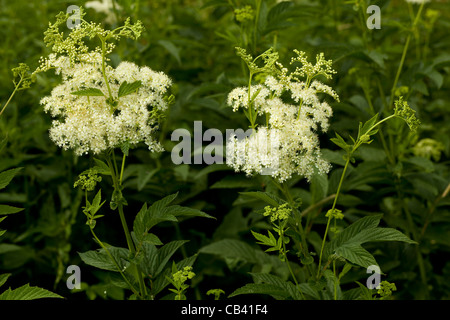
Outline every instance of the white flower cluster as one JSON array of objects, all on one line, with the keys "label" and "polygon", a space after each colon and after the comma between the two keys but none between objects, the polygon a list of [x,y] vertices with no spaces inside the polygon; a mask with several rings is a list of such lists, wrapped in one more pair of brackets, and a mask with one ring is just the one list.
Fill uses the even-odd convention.
[{"label": "white flower cluster", "polygon": [[[157,128],[157,116],[167,109],[168,104],[164,97],[172,82],[163,72],[156,72],[147,67],[140,67],[130,62],[121,62],[115,69],[106,65],[105,72],[112,95],[116,98],[121,84],[125,82],[129,83],[141,81],[141,86],[133,92],[117,99],[117,106],[113,107],[106,101],[109,94],[102,71],[102,55],[97,52],[89,52],[79,56],[79,62],[72,62],[68,56],[57,56],[53,54],[46,60],[44,68],[52,67],[56,69],[57,74],[61,73],[63,82],[54,88],[49,96],[42,98],[41,103],[44,107],[44,111],[56,118],[52,123],[50,134],[51,139],[59,146],[65,149],[73,149],[77,156],[91,152],[97,154],[110,148],[115,148],[126,142],[132,145],[145,141],[151,151],[162,151],[162,146],[151,136]],[[89,88],[100,90],[105,95],[77,95],[72,93]]]},{"label": "white flower cluster", "polygon": [[[304,82],[284,78],[280,80],[272,76],[268,76],[263,84],[253,85],[249,88],[239,87],[231,91],[228,96],[228,103],[236,112],[240,107],[248,111],[249,105],[249,96],[253,98],[251,106],[258,114],[266,118],[266,125],[257,127],[249,137],[242,139],[233,134],[227,142],[227,164],[234,168],[236,172],[243,171],[249,175],[256,174],[263,174],[270,175],[281,182],[291,178],[295,173],[304,177],[309,181],[317,167],[318,173],[327,173],[330,168],[329,163],[321,157],[318,134],[319,127],[325,133],[329,127],[329,119],[332,115],[332,109],[328,103],[319,99],[318,93],[325,93],[339,101],[337,93],[330,87],[316,80]],[[285,103],[281,97],[284,92],[288,93],[295,104]]]}]

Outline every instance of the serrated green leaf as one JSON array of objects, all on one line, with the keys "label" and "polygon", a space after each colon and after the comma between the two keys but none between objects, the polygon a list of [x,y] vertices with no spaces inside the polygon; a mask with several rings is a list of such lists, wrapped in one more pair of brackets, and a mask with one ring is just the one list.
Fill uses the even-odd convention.
[{"label": "serrated green leaf", "polygon": [[268,232],[269,236],[266,236],[262,234],[256,232],[252,230],[251,231],[251,232],[255,238],[259,241],[258,243],[266,246],[273,247],[278,247],[277,241],[273,235],[269,230]]},{"label": "serrated green leaf", "polygon": [[94,158],[94,161],[96,164],[95,168],[99,174],[107,175],[111,175],[111,171],[108,165],[104,162],[98,159]]},{"label": "serrated green leaf", "polygon": [[369,267],[371,265],[378,265],[378,264],[374,257],[368,251],[361,247],[361,245],[356,243],[351,243],[338,247],[334,253],[340,257],[341,257],[354,264],[361,266],[365,268]]},{"label": "serrated green leaf", "polygon": [[255,283],[265,283],[273,285],[283,289],[289,294],[292,299],[299,300],[303,299],[302,298],[302,297],[299,290],[292,282],[288,281],[286,281],[277,276],[271,274],[265,273],[250,273]]},{"label": "serrated green leaf", "polygon": [[254,198],[262,201],[274,207],[277,207],[282,204],[287,202],[270,193],[266,192],[257,191],[255,192],[240,192],[241,195]]},{"label": "serrated green leaf", "polygon": [[94,198],[92,203],[90,207],[90,211],[91,215],[95,215],[95,214],[103,205],[106,201],[106,200],[101,203],[101,189],[100,189]]},{"label": "serrated green leaf", "polygon": [[167,211],[166,209],[167,214],[170,214],[176,217],[200,217],[216,219],[216,218],[200,210],[188,207],[181,206],[177,205],[174,205],[167,207]]},{"label": "serrated green leaf", "polygon": [[85,88],[87,89],[83,89],[76,91],[71,92],[72,95],[85,96],[104,96],[103,92],[99,89],[95,88]]},{"label": "serrated green leaf", "polygon": [[270,284],[265,283],[259,284],[253,283],[249,283],[231,293],[228,297],[229,298],[239,295],[246,294],[263,294],[270,295],[276,298],[281,299],[285,299],[289,297],[290,293],[286,290],[277,286]]},{"label": "serrated green leaf", "polygon": [[[158,276],[154,282],[153,280],[152,290],[152,294],[155,295],[157,294],[165,288],[169,283],[169,281],[165,278],[168,277],[170,278],[171,271],[171,268],[165,268],[163,272],[161,273],[159,277]],[[197,255],[193,255],[180,261],[176,264],[177,269],[180,270],[187,266],[193,266],[194,263],[197,257]]]},{"label": "serrated green leaf", "polygon": [[373,264],[377,264],[375,258],[367,251],[360,246],[366,242],[385,241],[399,241],[407,243],[416,243],[399,231],[391,228],[377,228],[382,216],[383,215],[374,215],[361,218],[338,234],[335,239],[334,239],[325,246],[324,253],[325,257],[329,258],[333,253],[351,262],[365,268]]},{"label": "serrated green leaf", "polygon": [[155,276],[159,275],[160,273],[164,268],[169,260],[178,249],[183,245],[188,242],[190,241],[186,240],[177,240],[168,243],[158,250],[158,257],[156,261],[156,266]]},{"label": "serrated green leaf", "polygon": [[[159,237],[152,233],[148,233],[144,235],[141,242],[145,242],[156,246],[160,245],[164,245],[163,244],[159,238]],[[135,243],[138,247],[140,245],[140,241],[137,240],[133,231],[132,230],[131,234]]]},{"label": "serrated green leaf", "polygon": [[343,268],[343,269],[339,274],[339,278],[338,276],[339,282],[345,275],[346,274],[350,271],[353,266],[349,263],[346,263]]},{"label": "serrated green leaf", "polygon": [[112,247],[108,247],[108,251],[113,258],[114,262],[108,254],[104,249],[88,251],[83,253],[79,253],[80,258],[87,264],[95,267],[101,269],[110,271],[119,272],[119,268],[122,270],[129,266],[129,262],[125,260],[128,259],[129,252],[130,251],[124,248]]},{"label": "serrated green leaf", "polygon": [[360,131],[358,137],[361,137],[362,135],[369,134],[368,130],[369,131],[377,121],[378,117],[378,113],[373,116],[373,117],[366,121],[362,127],[360,125]]},{"label": "serrated green leaf", "polygon": [[347,144],[343,138],[337,133],[335,133],[336,137],[337,138],[331,138],[330,141],[331,141],[338,146],[344,150],[347,151],[349,150],[351,146]]},{"label": "serrated green leaf", "polygon": [[20,167],[18,168],[11,169],[1,172],[0,175],[0,190],[6,187],[17,173],[24,168]]},{"label": "serrated green leaf", "polygon": [[185,240],[176,240],[168,243],[159,249],[156,249],[156,247],[147,243],[143,243],[141,251],[142,251],[143,258],[141,266],[145,273],[149,274],[152,278],[156,278],[163,270],[166,266],[168,262],[175,252],[183,245],[189,241]]},{"label": "serrated green leaf", "polygon": [[254,180],[246,178],[245,176],[237,175],[226,175],[222,180],[218,181],[209,188],[214,189],[228,189],[241,188],[254,187],[258,184]]},{"label": "serrated green leaf", "polygon": [[42,288],[29,286],[29,284],[27,284],[13,290],[10,288],[1,294],[0,295],[0,300],[33,300],[45,298],[64,298],[57,294]]},{"label": "serrated green leaf", "polygon": [[142,82],[139,80],[131,83],[127,83],[127,81],[124,81],[120,86],[118,92],[118,96],[119,98],[130,94],[134,92],[142,86]]},{"label": "serrated green leaf", "polygon": [[138,241],[142,241],[142,237],[154,226],[161,222],[166,221],[178,221],[176,217],[172,214],[166,211],[167,205],[171,202],[176,198],[177,194],[173,194],[155,202],[148,209],[145,203],[136,216],[133,225],[133,230]]},{"label": "serrated green leaf", "polygon": [[325,293],[327,298],[331,300],[342,300],[342,293],[338,280],[335,275],[331,270],[325,270],[324,275],[325,280],[326,278],[326,286],[327,290]]},{"label": "serrated green leaf", "polygon": [[248,262],[256,263],[257,259],[255,249],[248,244],[242,241],[231,239],[223,239],[205,246],[199,250],[200,253],[204,253],[213,254],[221,256],[225,258],[230,257],[241,259]]},{"label": "serrated green leaf", "polygon": [[398,241],[407,243],[412,244],[416,244],[416,242],[412,240],[405,235],[401,232],[395,229],[391,228],[381,228],[371,228],[363,230],[351,239],[353,242],[360,243],[372,242],[385,241]]},{"label": "serrated green leaf", "polygon": [[216,255],[225,260],[230,259],[237,261],[242,261],[251,264],[257,264],[261,266],[271,266],[276,274],[285,275],[290,271],[287,268],[286,263],[281,261],[277,256],[267,254],[258,247],[253,247],[246,242],[234,239],[223,239],[205,246],[199,250],[199,253]]}]

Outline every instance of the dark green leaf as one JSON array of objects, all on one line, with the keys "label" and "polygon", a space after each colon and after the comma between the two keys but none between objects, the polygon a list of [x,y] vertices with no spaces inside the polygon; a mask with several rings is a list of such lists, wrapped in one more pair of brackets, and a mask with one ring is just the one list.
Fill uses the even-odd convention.
[{"label": "dark green leaf", "polygon": [[247,294],[263,294],[270,295],[279,299],[285,299],[289,297],[290,293],[285,289],[271,284],[261,283],[263,284],[250,283],[236,290],[227,297],[230,298],[238,295]]},{"label": "dark green leaf", "polygon": [[282,204],[286,202],[285,201],[270,193],[266,192],[257,191],[255,192],[240,192],[241,195],[254,198],[262,201],[274,207],[277,207]]},{"label": "dark green leaf", "polygon": [[366,268],[371,265],[377,265],[375,258],[371,254],[361,247],[361,244],[368,242],[383,241],[399,241],[407,243],[416,243],[399,231],[391,228],[377,228],[382,216],[383,215],[374,215],[361,218],[338,234],[331,242],[327,244],[324,251],[325,257],[329,258],[333,254],[346,259],[353,263]]},{"label": "dark green leaf", "polygon": [[114,247],[109,247],[107,251],[111,254],[111,258],[108,254],[104,249],[93,251],[88,251],[83,253],[79,253],[82,260],[87,264],[95,267],[101,269],[110,271],[119,272],[119,268],[122,270],[126,268],[130,264],[125,260],[128,258],[129,252],[127,249]]},{"label": "dark green leaf", "polygon": [[185,207],[177,205],[173,205],[168,207],[167,206],[166,213],[172,215],[176,217],[200,217],[216,219],[215,217],[211,216],[200,210],[187,207]]},{"label": "dark green leaf", "polygon": [[4,171],[0,173],[0,189],[2,189],[6,187],[17,173],[24,168],[20,167],[20,168],[16,168]]}]

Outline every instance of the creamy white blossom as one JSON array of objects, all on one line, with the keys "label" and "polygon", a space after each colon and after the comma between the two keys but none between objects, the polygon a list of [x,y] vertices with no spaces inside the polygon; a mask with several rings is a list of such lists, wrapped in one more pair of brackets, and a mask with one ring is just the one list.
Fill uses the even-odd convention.
[{"label": "creamy white blossom", "polygon": [[[244,87],[236,88],[229,93],[227,103],[236,111],[241,108],[248,110],[250,100],[254,110],[266,120],[264,125],[259,125],[252,131],[252,135],[239,139],[236,135],[232,135],[227,142],[227,164],[234,168],[236,172],[244,172],[248,175],[261,174],[270,175],[281,183],[297,174],[309,180],[316,171],[321,174],[326,173],[330,170],[330,165],[322,156],[320,150],[319,131],[326,132],[329,127],[329,119],[332,115],[332,108],[328,103],[319,97],[319,93],[324,93],[339,101],[338,95],[331,87],[316,80],[310,81],[315,77],[315,73],[322,74],[328,78],[335,71],[331,69],[331,62],[324,60],[322,55],[317,56],[318,65],[307,64],[303,53],[299,52],[299,58],[292,61],[300,61],[304,63],[302,69],[298,68],[289,77],[284,70],[278,78],[269,75],[263,84],[252,85],[248,88]],[[307,75],[307,82],[302,82],[296,77],[302,74]],[[283,101],[286,92],[291,99],[289,103]]]},{"label": "creamy white blossom", "polygon": [[[169,106],[164,97],[172,82],[163,72],[156,72],[145,66],[140,67],[130,62],[121,62],[115,69],[108,65],[105,70],[112,96],[117,99],[117,104],[114,108],[107,100],[109,93],[102,71],[102,55],[96,51],[79,56],[79,62],[72,62],[69,57],[52,55],[45,63],[56,69],[62,76],[62,83],[54,88],[49,96],[42,98],[41,102],[45,111],[55,118],[50,129],[50,138],[59,146],[65,149],[73,149],[77,155],[89,153],[97,154],[110,148],[120,147],[125,142],[133,145],[144,141],[151,151],[162,151],[162,146],[152,136],[158,126],[158,116]],[[118,90],[125,80],[129,83],[140,81],[142,86],[131,93],[118,98]],[[97,96],[77,95],[72,93],[88,88],[99,89],[105,96]]]},{"label": "creamy white blossom", "polygon": [[106,15],[105,22],[111,24],[117,22],[116,17],[114,13],[114,5],[116,6],[116,10],[120,10],[123,8],[117,3],[113,3],[114,0],[104,0],[100,1],[88,1],[84,4],[86,8],[91,8],[98,12],[104,13]]}]

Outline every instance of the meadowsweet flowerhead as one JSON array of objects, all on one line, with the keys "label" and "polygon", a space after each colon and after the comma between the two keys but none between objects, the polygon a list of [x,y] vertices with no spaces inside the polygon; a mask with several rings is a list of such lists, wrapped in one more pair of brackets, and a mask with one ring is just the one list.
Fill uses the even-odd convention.
[{"label": "meadowsweet flowerhead", "polygon": [[337,219],[343,219],[344,217],[344,215],[340,209],[333,208],[335,209],[329,209],[325,216],[327,217],[331,217]]},{"label": "meadowsweet flowerhead", "polygon": [[[331,87],[314,78],[320,75],[330,77],[334,72],[331,68],[331,61],[323,59],[323,54],[318,55],[316,66],[309,63],[304,55],[296,50],[298,56],[294,61],[302,62],[303,66],[290,73],[277,60],[279,55],[270,50],[258,57],[264,57],[265,64],[261,67],[254,65],[255,59],[241,50],[237,52],[247,64],[251,72],[267,72],[264,82],[234,89],[228,95],[228,104],[235,111],[242,110],[247,116],[253,114],[265,119],[265,123],[258,124],[250,136],[240,140],[235,136],[231,136],[227,143],[227,163],[237,171],[244,171],[247,175],[260,174],[269,175],[281,182],[290,178],[295,174],[299,174],[309,180],[317,169],[320,174],[329,172],[330,166],[321,156],[318,134],[319,130],[326,132],[329,127],[329,119],[332,115],[332,108],[328,103],[319,97],[319,93],[324,93],[339,101],[339,96]],[[299,77],[307,77],[306,81],[302,81]],[[286,101],[285,96],[290,97],[290,101]]]},{"label": "meadowsweet flowerhead", "polygon": [[[114,48],[114,44],[107,41],[117,40],[121,37],[137,38],[142,30],[139,23],[132,25],[128,19],[122,28],[109,31],[104,30],[98,25],[85,22],[75,29],[65,38],[56,31],[66,15],[59,15],[57,22],[49,27],[46,33],[47,43],[55,51],[42,61],[39,71],[53,69],[62,76],[62,83],[54,88],[50,95],[40,99],[45,111],[55,118],[49,131],[50,137],[58,146],[66,150],[72,148],[77,156],[89,153],[97,154],[109,149],[117,148],[124,144],[134,145],[144,141],[151,151],[162,152],[162,146],[152,136],[157,129],[159,121],[168,107],[167,92],[171,84],[170,78],[162,72],[157,72],[145,66],[140,67],[131,62],[123,61],[115,68],[107,64],[107,54]],[[104,46],[89,51],[84,39],[99,36]]]},{"label": "meadowsweet flowerhead", "polygon": [[278,220],[282,221],[288,219],[292,211],[292,209],[286,206],[288,206],[287,202],[277,207],[266,206],[264,209],[265,210],[263,214],[265,216],[270,216],[271,223],[277,220]]},{"label": "meadowsweet flowerhead", "polygon": [[89,191],[93,191],[98,183],[102,181],[102,177],[101,177],[96,169],[92,168],[87,170],[80,174],[78,179],[74,184],[74,188],[79,187],[84,190]]},{"label": "meadowsweet flowerhead", "polygon": [[395,284],[387,281],[382,281],[379,286],[379,287],[376,293],[380,295],[380,299],[383,300],[387,299],[392,296],[393,291],[396,291],[397,289]]},{"label": "meadowsweet flowerhead", "polygon": [[183,269],[176,272],[172,275],[174,281],[181,284],[188,280],[188,279],[192,279],[195,275],[194,271],[193,273],[192,270],[193,268],[189,266],[187,266],[183,268]]},{"label": "meadowsweet flowerhead", "polygon": [[408,125],[411,131],[416,131],[417,129],[420,125],[420,120],[416,118],[414,110],[410,108],[410,107],[407,102],[408,101],[404,101],[402,96],[400,96],[398,100],[395,101],[394,105],[394,114],[399,117],[403,119]]},{"label": "meadowsweet flowerhead", "polygon": [[30,88],[31,84],[35,82],[36,80],[36,72],[30,73],[30,69],[28,65],[24,63],[19,63],[19,66],[11,69],[11,70],[13,74],[13,82],[14,84],[17,88],[17,90],[22,90]]},{"label": "meadowsweet flowerhead", "polygon": [[254,16],[254,12],[251,6],[247,5],[246,6],[234,10],[234,13],[236,17],[236,20],[242,23],[253,20]]}]

